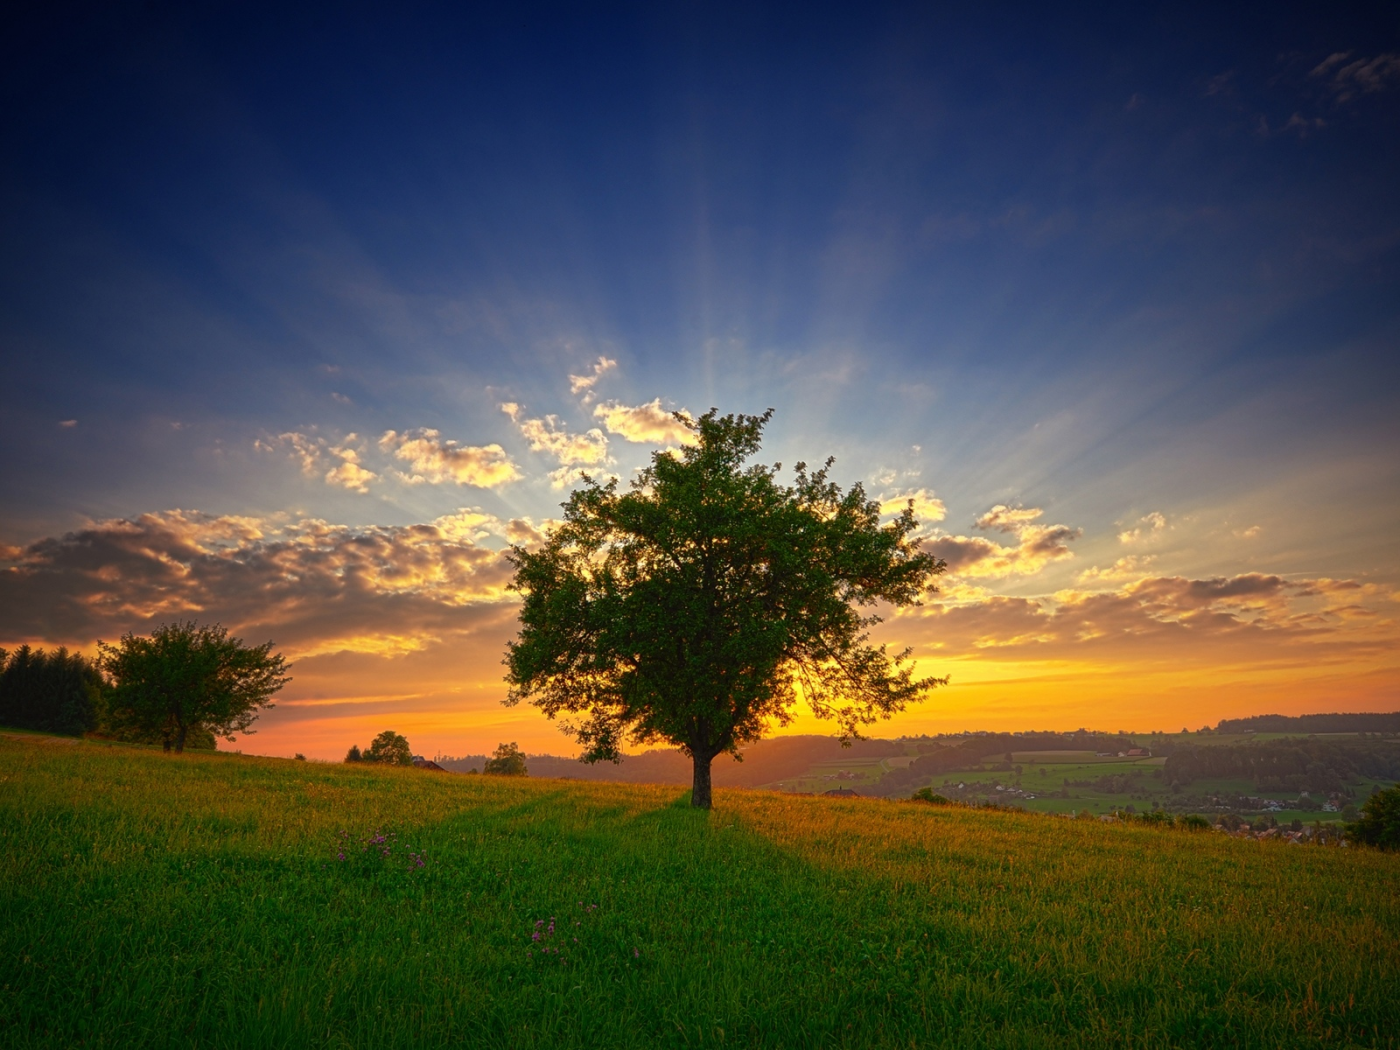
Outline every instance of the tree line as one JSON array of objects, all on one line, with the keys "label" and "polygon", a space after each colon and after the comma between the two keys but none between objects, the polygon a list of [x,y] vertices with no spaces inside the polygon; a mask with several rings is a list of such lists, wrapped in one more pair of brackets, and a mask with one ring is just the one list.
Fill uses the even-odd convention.
[{"label": "tree line", "polygon": [[247,647],[220,625],[202,626],[192,621],[158,626],[150,636],[125,635],[115,644],[99,643],[96,659],[61,648],[50,651],[25,645],[10,653],[0,648],[0,724],[56,734],[78,736],[91,732],[114,740],[161,745],[165,750],[214,749],[217,737],[233,738],[233,733],[247,733],[262,710],[272,707],[271,697],[289,680],[285,658],[272,652],[273,643]]},{"label": "tree line", "polygon": [[1400,779],[1400,748],[1394,741],[1363,739],[1343,741],[1318,739],[1290,739],[1230,745],[1177,746],[1167,758],[1163,768],[1163,777],[1168,783],[1183,786],[1199,779],[1250,779],[1260,791],[1338,791],[1349,780],[1359,776],[1383,780]]}]

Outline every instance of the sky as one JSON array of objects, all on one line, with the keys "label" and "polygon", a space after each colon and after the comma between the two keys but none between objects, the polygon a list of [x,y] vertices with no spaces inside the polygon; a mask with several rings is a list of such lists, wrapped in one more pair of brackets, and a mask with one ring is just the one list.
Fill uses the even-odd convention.
[{"label": "sky", "polygon": [[[872,732],[885,736],[979,729],[1181,730],[1247,714],[1400,709],[1400,8],[1385,4],[1024,6],[915,4],[287,5],[144,3],[29,5],[0,42],[0,643],[81,648],[179,619],[221,623],[251,645],[273,640],[295,679],[237,749],[332,759],[390,727],[425,755],[478,753],[510,740],[531,752],[575,753],[573,743],[532,707],[505,708],[502,656],[517,627],[505,546],[538,542],[583,471],[624,479],[685,436],[670,412],[773,412],[762,460],[821,463],[894,509],[914,498],[925,545],[948,563],[937,594],[886,616],[876,635],[951,683]],[[787,732],[832,731],[803,716]]]}]

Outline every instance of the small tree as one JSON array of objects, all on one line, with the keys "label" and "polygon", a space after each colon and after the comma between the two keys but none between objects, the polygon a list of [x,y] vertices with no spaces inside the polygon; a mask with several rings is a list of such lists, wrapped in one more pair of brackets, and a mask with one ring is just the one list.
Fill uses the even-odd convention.
[{"label": "small tree", "polygon": [[493,775],[526,776],[527,772],[525,756],[519,749],[516,742],[498,744],[493,756],[487,760],[484,766],[484,773]]},{"label": "small tree", "polygon": [[1400,850],[1400,783],[1393,787],[1371,795],[1363,805],[1360,820],[1346,825],[1346,837],[1359,844],[1372,845],[1384,850]]},{"label": "small tree", "polygon": [[410,744],[405,737],[391,730],[386,730],[375,737],[363,754],[363,761],[394,765],[412,766],[412,754]]},{"label": "small tree", "polygon": [[272,642],[253,647],[246,646],[220,625],[202,627],[193,622],[161,625],[147,638],[128,633],[114,646],[99,641],[99,664],[112,682],[108,702],[108,720],[115,730],[158,736],[166,751],[182,752],[190,738],[205,733],[233,740],[233,733],[251,733],[251,726],[262,710],[273,706],[270,698],[290,680],[283,656],[271,654]]},{"label": "small tree", "polygon": [[907,650],[893,656],[869,643],[866,632],[880,617],[858,613],[859,606],[914,604],[945,565],[919,549],[912,503],[888,525],[858,483],[845,493],[826,476],[832,461],[815,473],[799,462],[791,487],[777,482],[780,467],[746,466],[771,415],[719,417],[713,409],[699,420],[676,414],[696,437],[681,453],[657,452],[626,494],[588,479],[565,505],[565,520],[536,552],[513,546],[514,588],[523,595],[520,636],[508,646],[508,705],[527,699],[550,716],[579,714],[563,727],[584,745],[584,761],[619,760],[623,744],[664,741],[681,747],[693,760],[692,806],[710,808],[712,759],[759,738],[770,724],[789,724],[790,708],[800,695],[818,716],[835,718],[845,743],[862,727],[900,710],[946,679],[913,679]]},{"label": "small tree", "polygon": [[356,763],[364,761],[358,745],[352,745],[347,753],[344,761],[347,763]]}]

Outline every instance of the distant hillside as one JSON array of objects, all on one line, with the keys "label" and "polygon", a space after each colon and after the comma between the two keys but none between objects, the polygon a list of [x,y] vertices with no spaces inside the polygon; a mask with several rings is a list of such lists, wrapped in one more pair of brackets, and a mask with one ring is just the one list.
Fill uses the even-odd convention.
[{"label": "distant hillside", "polygon": [[[712,776],[716,787],[755,787],[802,774],[815,764],[849,758],[880,758],[908,754],[904,742],[874,739],[854,742],[850,748],[843,748],[837,738],[805,734],[763,740],[744,749],[742,762],[722,755],[714,761]],[[590,765],[571,758],[548,755],[527,755],[527,766],[530,776],[618,782],[689,785],[692,778],[692,761],[676,749],[659,749],[625,757],[620,764],[601,762]],[[486,756],[436,759],[444,768],[460,773],[482,768]]]},{"label": "distant hillside", "polygon": [[1400,712],[1385,713],[1338,713],[1289,716],[1273,714],[1223,720],[1217,724],[1217,733],[1276,733],[1287,732],[1310,733],[1387,732],[1400,732]]},{"label": "distant hillside", "polygon": [[[844,749],[835,737],[812,735],[785,736],[763,740],[744,749],[742,762],[722,755],[714,761],[712,774],[715,787],[757,787],[799,777],[818,765],[852,759],[918,756],[908,768],[891,770],[877,784],[862,788],[862,793],[905,794],[935,774],[979,767],[985,759],[1019,751],[1047,751],[1078,750],[1119,752],[1137,745],[1127,736],[1082,731],[1074,733],[973,733],[942,737],[861,740]],[[676,749],[657,749],[624,758],[620,764],[603,762],[590,765],[571,758],[549,755],[527,755],[529,776],[596,781],[689,785],[692,778],[692,762]],[[437,761],[445,768],[459,773],[483,768],[486,755],[472,755],[455,758],[437,757]]]}]

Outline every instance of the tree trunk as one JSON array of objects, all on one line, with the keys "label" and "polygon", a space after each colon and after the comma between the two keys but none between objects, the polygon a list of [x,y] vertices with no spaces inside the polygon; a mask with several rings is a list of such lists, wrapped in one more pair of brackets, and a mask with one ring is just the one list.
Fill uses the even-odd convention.
[{"label": "tree trunk", "polygon": [[714,756],[704,756],[698,751],[693,751],[693,774],[692,807],[708,810],[712,809],[711,772],[711,766]]},{"label": "tree trunk", "polygon": [[178,726],[176,735],[175,750],[177,754],[182,754],[184,748],[187,732],[187,727],[182,724]]}]

